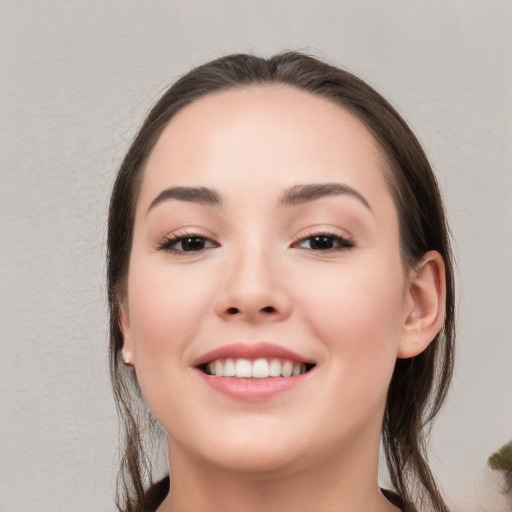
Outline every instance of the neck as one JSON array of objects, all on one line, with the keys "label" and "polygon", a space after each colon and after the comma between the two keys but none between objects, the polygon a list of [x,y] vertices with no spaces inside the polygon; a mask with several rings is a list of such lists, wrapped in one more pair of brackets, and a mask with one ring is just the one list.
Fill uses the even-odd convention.
[{"label": "neck", "polygon": [[378,457],[374,455],[378,450],[363,454],[358,450],[352,450],[334,459],[313,461],[309,460],[302,468],[277,470],[271,473],[267,471],[263,474],[235,471],[224,468],[213,467],[207,463],[192,460],[174,446],[170,460],[171,491],[157,512],[232,512],[295,512],[299,510],[313,510],[317,512],[392,512],[399,511],[380,492],[377,477]]}]

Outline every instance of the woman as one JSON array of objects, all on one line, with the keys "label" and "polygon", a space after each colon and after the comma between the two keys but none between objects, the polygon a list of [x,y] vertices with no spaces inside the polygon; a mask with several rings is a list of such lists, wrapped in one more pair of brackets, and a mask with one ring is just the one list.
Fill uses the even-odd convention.
[{"label": "woman", "polygon": [[[203,65],[178,80],[152,109],[121,165],[111,198],[108,238],[108,278],[111,321],[111,368],[114,390],[124,430],[118,510],[198,511],[411,510],[412,503],[428,505],[430,510],[447,511],[425,458],[425,431],[444,400],[452,374],[454,334],[454,297],[451,254],[442,202],[432,170],[419,143],[396,111],[368,85],[345,71],[295,52],[267,59],[235,54]],[[170,479],[152,486],[150,450],[143,440],[154,438],[155,419],[166,433]],[[395,492],[380,490],[377,478],[380,439]]]}]

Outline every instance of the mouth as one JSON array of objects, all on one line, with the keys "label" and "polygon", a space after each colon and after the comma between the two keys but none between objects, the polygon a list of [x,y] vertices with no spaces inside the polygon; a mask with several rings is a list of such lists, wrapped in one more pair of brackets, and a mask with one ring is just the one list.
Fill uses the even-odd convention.
[{"label": "mouth", "polygon": [[309,376],[316,363],[280,345],[266,342],[256,343],[239,343],[224,345],[204,354],[194,361],[192,365],[197,371],[203,382],[214,391],[237,401],[246,401],[260,403],[302,386],[302,383],[309,381]]},{"label": "mouth", "polygon": [[211,360],[198,366],[201,371],[207,375],[215,377],[226,377],[238,379],[255,379],[284,378],[295,377],[309,372],[315,365],[314,363],[301,362],[291,359],[279,358],[261,357],[256,359],[227,357]]},{"label": "mouth", "polygon": [[234,380],[239,379],[251,379],[282,380],[301,376],[309,372],[316,366],[315,362],[300,355],[289,349],[273,343],[263,342],[256,343],[237,343],[225,345],[211,351],[194,361],[193,366],[209,377],[221,377]]}]

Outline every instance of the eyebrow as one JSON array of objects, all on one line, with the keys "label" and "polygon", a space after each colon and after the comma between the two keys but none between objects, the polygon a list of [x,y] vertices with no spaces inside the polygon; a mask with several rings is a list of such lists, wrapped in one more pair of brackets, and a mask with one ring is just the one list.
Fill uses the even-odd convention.
[{"label": "eyebrow", "polygon": [[324,197],[333,196],[348,195],[356,199],[372,212],[372,209],[369,203],[362,194],[355,189],[345,184],[335,183],[323,183],[319,184],[307,184],[294,186],[284,192],[280,199],[280,205],[287,206],[297,205],[316,200]]},{"label": "eyebrow", "polygon": [[[279,200],[279,204],[283,206],[293,206],[316,200],[324,197],[346,195],[353,197],[365,206],[368,210],[372,211],[371,206],[361,193],[355,189],[345,184],[335,183],[323,183],[319,184],[306,184],[294,186],[284,191]],[[177,200],[218,207],[221,207],[223,203],[221,195],[215,190],[205,187],[195,187],[175,186],[164,190],[153,200],[148,208],[147,213],[156,206],[161,203],[170,200]]]},{"label": "eyebrow", "polygon": [[156,206],[161,203],[172,199],[206,205],[214,206],[218,207],[222,206],[222,199],[219,193],[212,189],[205,187],[191,187],[175,186],[164,190],[152,201],[147,211],[147,213]]}]

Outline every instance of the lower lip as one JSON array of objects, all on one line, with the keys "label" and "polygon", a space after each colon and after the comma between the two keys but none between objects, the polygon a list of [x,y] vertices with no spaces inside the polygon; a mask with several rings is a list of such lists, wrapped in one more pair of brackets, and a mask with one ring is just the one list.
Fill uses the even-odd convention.
[{"label": "lower lip", "polygon": [[277,395],[290,390],[294,388],[305,380],[308,376],[309,372],[297,376],[289,377],[278,377],[259,379],[219,377],[211,376],[204,373],[199,370],[201,376],[206,384],[215,390],[236,399],[254,401],[269,399]]}]

